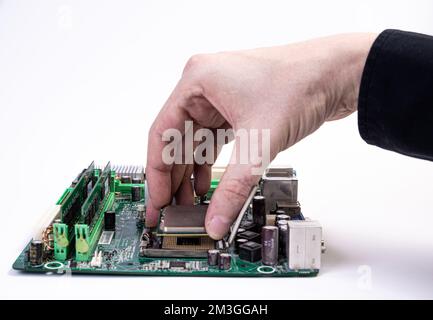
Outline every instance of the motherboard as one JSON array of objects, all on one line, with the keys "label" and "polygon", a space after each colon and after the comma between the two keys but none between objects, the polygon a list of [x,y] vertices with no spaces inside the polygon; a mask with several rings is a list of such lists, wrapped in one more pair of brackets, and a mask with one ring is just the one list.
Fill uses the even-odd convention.
[{"label": "motherboard", "polygon": [[13,265],[14,269],[29,272],[52,274],[82,273],[89,274],[160,276],[210,276],[227,277],[231,276],[304,277],[317,276],[321,265],[321,255],[324,250],[321,224],[303,215],[298,198],[298,180],[295,170],[289,167],[271,167],[266,170],[257,186],[250,191],[250,195],[227,236],[221,240],[215,241],[207,235],[204,222],[207,208],[224,172],[224,168],[213,168],[210,188],[205,196],[196,196],[194,205],[178,205],[174,203],[161,209],[158,226],[151,228],[146,227],[146,201],[148,197],[145,172],[142,166],[120,165],[99,167],[92,163],[77,176],[49,212]]}]

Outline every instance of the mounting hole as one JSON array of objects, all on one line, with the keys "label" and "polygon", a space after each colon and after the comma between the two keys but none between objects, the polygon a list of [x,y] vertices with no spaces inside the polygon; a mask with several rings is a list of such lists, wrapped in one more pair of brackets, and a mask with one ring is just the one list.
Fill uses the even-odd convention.
[{"label": "mounting hole", "polygon": [[56,270],[64,268],[64,264],[58,261],[50,261],[52,262],[48,262],[43,266],[47,269],[52,270]]},{"label": "mounting hole", "polygon": [[275,272],[277,270],[274,267],[270,266],[259,266],[257,269],[258,272],[264,274],[271,274]]}]

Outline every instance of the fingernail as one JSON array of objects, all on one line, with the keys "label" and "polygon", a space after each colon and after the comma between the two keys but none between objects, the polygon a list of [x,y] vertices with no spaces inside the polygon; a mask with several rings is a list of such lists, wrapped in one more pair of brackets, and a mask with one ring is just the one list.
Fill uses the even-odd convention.
[{"label": "fingernail", "polygon": [[210,221],[207,226],[206,229],[207,232],[210,237],[216,240],[222,239],[227,232],[229,228],[230,223],[227,221],[223,221],[226,219],[223,219],[219,216],[214,216]]}]

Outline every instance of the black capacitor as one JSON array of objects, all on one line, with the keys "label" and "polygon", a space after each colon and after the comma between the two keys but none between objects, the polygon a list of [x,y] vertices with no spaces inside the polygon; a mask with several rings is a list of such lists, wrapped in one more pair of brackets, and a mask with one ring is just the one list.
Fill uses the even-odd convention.
[{"label": "black capacitor", "polygon": [[266,225],[266,218],[265,201],[265,197],[263,196],[258,195],[253,197],[253,201],[252,203],[253,211],[252,209],[253,215],[253,220],[256,225],[258,229],[258,230],[265,225]]},{"label": "black capacitor", "polygon": [[208,260],[208,265],[211,266],[218,266],[219,258],[220,254],[220,250],[216,249],[212,249],[208,250],[208,256],[207,254]]},{"label": "black capacitor", "polygon": [[121,175],[121,183],[127,184],[131,183],[131,177],[127,175],[123,175],[122,177]]},{"label": "black capacitor", "polygon": [[240,245],[241,245],[248,242],[248,240],[243,238],[239,238],[235,240],[235,246],[236,252],[239,252],[239,249]]},{"label": "black capacitor", "polygon": [[281,210],[277,210],[276,218],[275,222],[278,227],[278,222],[282,220],[289,221],[291,219],[290,216],[284,213],[281,214],[277,213]]},{"label": "black capacitor", "polygon": [[31,265],[41,265],[43,262],[43,242],[39,240],[33,240],[30,245],[29,252],[29,260]]},{"label": "black capacitor", "polygon": [[285,211],[281,209],[278,209],[274,211],[274,214],[279,215],[286,214],[286,212]]},{"label": "black capacitor", "polygon": [[245,260],[251,262],[255,262],[260,260],[261,258],[261,250],[262,246],[258,243],[249,241],[239,246],[239,255],[240,259]]},{"label": "black capacitor", "polygon": [[278,233],[278,227],[274,226],[264,226],[262,229],[262,263],[265,265],[270,265],[272,266],[278,264],[278,242],[279,238]]},{"label": "black capacitor", "polygon": [[219,258],[219,269],[222,270],[229,270],[231,267],[231,255],[227,253],[220,253]]},{"label": "black capacitor", "polygon": [[115,215],[115,211],[109,210],[107,210],[104,215],[104,229],[108,231],[115,231],[116,219]]},{"label": "black capacitor", "polygon": [[142,188],[140,186],[134,185],[131,188],[131,199],[133,202],[140,201],[141,199]]},{"label": "black capacitor", "polygon": [[131,179],[133,185],[134,184],[141,184],[142,182],[141,178],[137,177],[135,177]]},{"label": "black capacitor", "polygon": [[286,220],[281,220],[277,222],[277,226],[279,231],[279,252],[282,257],[287,258],[288,258],[287,254],[288,250],[289,234],[288,221]]}]

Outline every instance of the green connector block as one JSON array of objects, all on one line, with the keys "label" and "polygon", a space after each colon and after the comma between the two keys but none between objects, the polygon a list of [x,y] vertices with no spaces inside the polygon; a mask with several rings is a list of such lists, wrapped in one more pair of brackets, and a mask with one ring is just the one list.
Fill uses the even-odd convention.
[{"label": "green connector block", "polygon": [[219,179],[213,179],[212,181],[211,179],[211,184],[209,190],[207,194],[207,199],[211,199],[212,196],[220,181]]},{"label": "green connector block", "polygon": [[54,258],[59,261],[64,261],[67,259],[68,255],[68,247],[69,243],[68,236],[68,227],[66,224],[60,223],[54,223],[53,225],[54,243]]},{"label": "green connector block", "polygon": [[76,246],[75,244],[76,252],[76,260],[79,261],[87,261],[90,259],[92,252],[90,246],[90,237],[89,226],[85,224],[76,224],[75,226],[75,230]]},{"label": "green connector block", "polygon": [[139,184],[122,183],[118,180],[115,180],[114,184],[114,188],[115,192],[119,192],[123,194],[131,194],[131,190],[132,186],[140,186],[141,188],[141,197],[144,198],[145,192],[145,186],[143,183]]},{"label": "green connector block", "polygon": [[75,224],[75,237],[76,241],[75,248],[76,258],[75,256],[76,261],[83,262],[91,260],[92,256],[102,232],[104,219],[104,215],[105,211],[109,209],[113,204],[115,196],[114,193],[110,193],[107,198],[103,205],[97,220],[94,224],[92,229],[86,224]]}]

